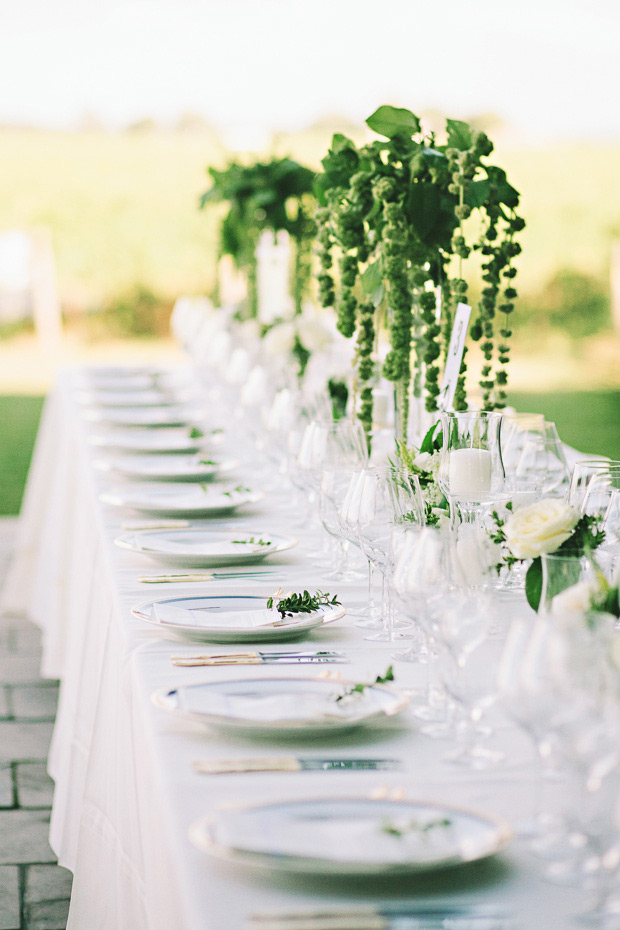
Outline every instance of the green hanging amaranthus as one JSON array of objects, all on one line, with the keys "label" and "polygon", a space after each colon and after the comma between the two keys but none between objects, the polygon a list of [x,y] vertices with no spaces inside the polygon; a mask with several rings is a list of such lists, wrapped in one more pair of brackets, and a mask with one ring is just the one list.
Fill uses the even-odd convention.
[{"label": "green hanging amaranthus", "polygon": [[[368,355],[371,314],[373,335],[385,317],[390,343],[383,367],[384,376],[395,383],[400,391],[402,423],[397,425],[400,440],[407,442],[408,398],[424,394],[427,411],[437,411],[441,377],[457,302],[467,302],[467,260],[475,249],[483,255],[483,289],[471,338],[481,339],[484,362],[480,381],[487,410],[504,406],[510,332],[509,315],[514,308],[514,258],[520,250],[513,237],[525,225],[515,212],[520,197],[501,169],[484,162],[494,148],[486,135],[457,120],[446,120],[446,142],[439,145],[433,133],[424,134],[419,118],[409,111],[383,105],[365,122],[382,138],[359,147],[343,135],[335,134],[316,184],[320,299],[323,306],[336,308],[338,330],[349,338],[357,334],[359,415],[369,437],[372,426],[372,381],[377,367],[376,346]],[[456,410],[467,408],[464,360],[453,404]],[[478,241],[468,244],[471,216],[483,231]],[[494,341],[496,310],[504,315],[497,348]]]}]

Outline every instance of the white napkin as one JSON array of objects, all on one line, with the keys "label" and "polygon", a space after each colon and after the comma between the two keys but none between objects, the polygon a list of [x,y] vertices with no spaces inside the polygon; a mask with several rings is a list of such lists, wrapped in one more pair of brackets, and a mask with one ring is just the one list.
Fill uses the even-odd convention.
[{"label": "white napkin", "polygon": [[[233,812],[219,814],[216,829],[217,840],[224,845],[257,851],[329,859],[335,861],[395,863],[415,861],[421,863],[451,858],[464,852],[457,828],[437,826],[428,830],[406,830],[400,837],[383,830],[384,823],[406,826],[407,812],[398,817],[374,815],[320,817],[316,818],[271,816],[265,810],[259,817]],[[418,819],[421,825],[441,817],[441,811],[435,819],[434,813],[420,812]]]},{"label": "white napkin", "polygon": [[[360,695],[360,701],[344,705],[336,701],[331,693],[319,694],[308,693],[250,694],[225,694],[209,688],[180,689],[178,693],[180,708],[186,712],[212,714],[229,718],[257,722],[314,721],[326,717],[344,719],[360,716],[360,705],[365,704],[364,710],[368,710],[369,702],[363,700],[364,695]],[[335,696],[339,692],[336,687],[333,692]],[[252,687],[248,682],[248,693]]]},{"label": "white napkin", "polygon": [[199,609],[192,610],[172,604],[160,604],[154,603],[152,609],[151,616],[158,622],[163,624],[189,626],[208,629],[215,628],[238,629],[242,630],[282,625],[280,614],[274,609],[227,610]]}]

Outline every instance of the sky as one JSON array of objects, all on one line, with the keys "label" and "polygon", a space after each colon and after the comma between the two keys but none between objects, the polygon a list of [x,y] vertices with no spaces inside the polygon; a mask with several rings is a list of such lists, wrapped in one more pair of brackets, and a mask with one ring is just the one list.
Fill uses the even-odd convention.
[{"label": "sky", "polygon": [[300,129],[326,114],[338,114],[360,123],[378,106],[386,102],[421,112],[432,107],[458,119],[493,111],[526,138],[620,139],[620,0],[335,0],[19,0],[0,0],[6,11],[0,14],[0,122],[63,128],[74,128],[86,115],[96,115],[106,127],[119,128],[145,117],[172,124],[182,112],[195,112],[231,134]]}]

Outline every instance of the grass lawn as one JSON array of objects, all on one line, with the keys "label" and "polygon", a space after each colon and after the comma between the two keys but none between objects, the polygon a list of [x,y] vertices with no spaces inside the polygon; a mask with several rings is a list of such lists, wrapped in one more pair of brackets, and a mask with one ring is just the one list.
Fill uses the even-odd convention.
[{"label": "grass lawn", "polygon": [[562,440],[582,452],[606,455],[620,461],[620,390],[600,390],[596,391],[586,391],[538,393],[510,392],[510,402],[518,411],[543,413],[546,418],[555,422]]},{"label": "grass lawn", "polygon": [[43,397],[23,396],[0,396],[0,516],[13,515],[19,512],[22,496],[43,402]]}]

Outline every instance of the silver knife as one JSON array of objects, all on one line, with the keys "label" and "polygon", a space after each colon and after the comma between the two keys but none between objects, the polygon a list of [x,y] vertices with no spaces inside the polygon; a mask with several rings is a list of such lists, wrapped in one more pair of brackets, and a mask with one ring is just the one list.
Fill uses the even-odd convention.
[{"label": "silver knife", "polygon": [[438,905],[434,907],[417,906],[398,908],[359,909],[355,908],[287,913],[272,913],[254,914],[248,919],[247,930],[516,930],[518,925],[504,913],[494,913],[489,909],[480,910]]},{"label": "silver knife", "polygon": [[267,652],[259,651],[255,652],[228,654],[172,655],[171,660],[174,665],[187,667],[209,665],[247,665],[270,664],[305,664],[346,663],[350,662],[350,658],[342,652],[330,651],[298,652]]},{"label": "silver knife", "polygon": [[137,581],[144,583],[178,583],[197,582],[217,580],[224,580],[228,578],[253,578],[263,576],[271,576],[279,574],[277,571],[258,570],[256,571],[224,572],[191,572],[171,574],[143,574],[138,576]]},{"label": "silver knife", "polygon": [[203,774],[223,774],[261,772],[338,771],[365,771],[392,770],[402,767],[400,760],[383,758],[351,758],[321,758],[309,759],[281,756],[279,757],[268,757],[204,760],[196,760],[191,764],[195,772]]}]

